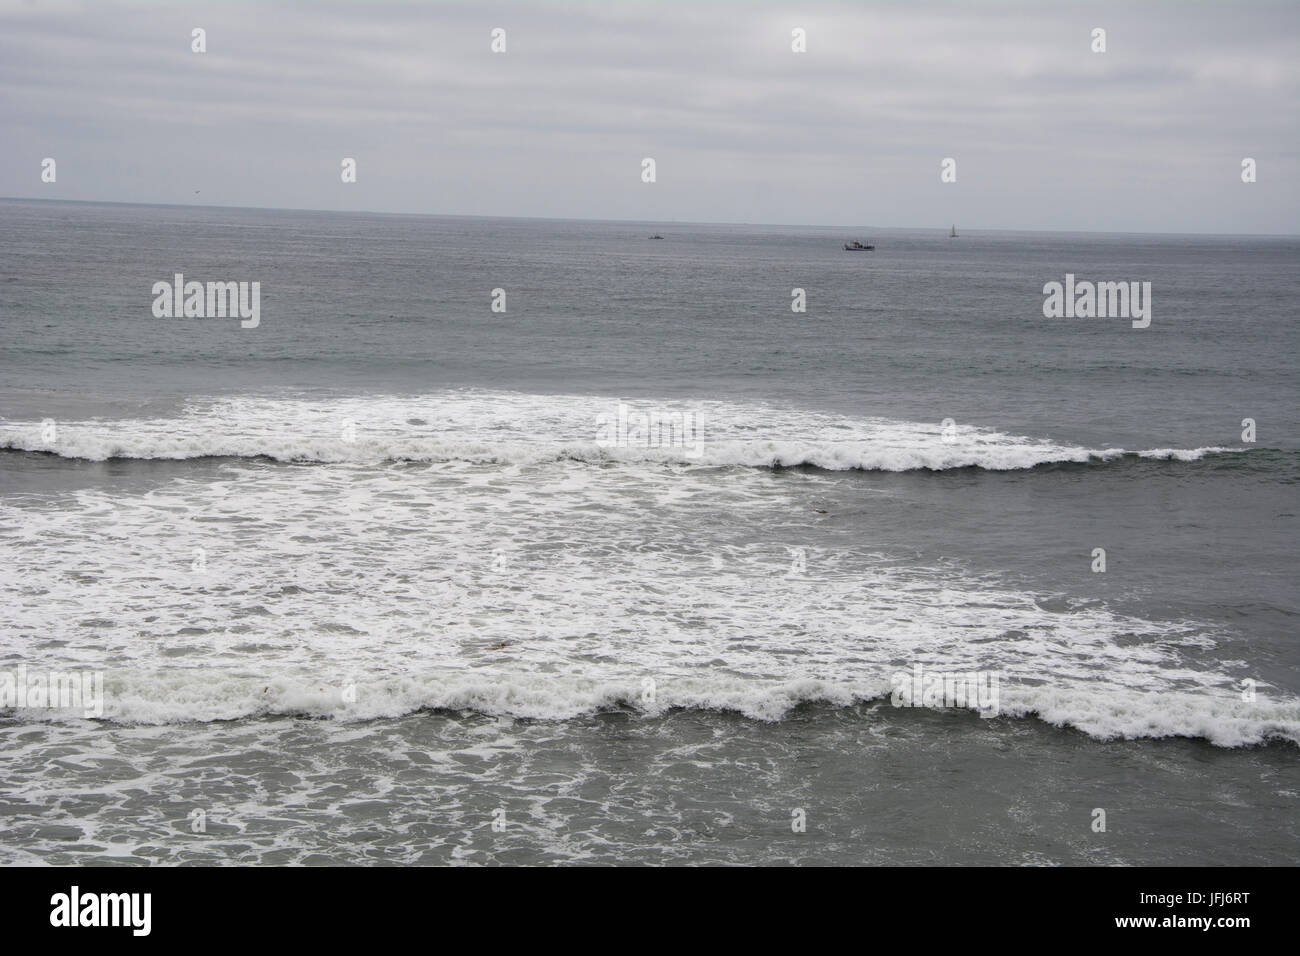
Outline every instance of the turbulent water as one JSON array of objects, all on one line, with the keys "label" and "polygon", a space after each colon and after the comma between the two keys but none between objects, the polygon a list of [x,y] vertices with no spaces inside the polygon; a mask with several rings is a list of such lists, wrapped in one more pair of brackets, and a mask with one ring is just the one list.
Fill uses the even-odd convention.
[{"label": "turbulent water", "polygon": [[[398,217],[0,201],[0,675],[99,674],[104,694],[97,712],[19,700],[0,707],[2,862],[798,862],[1265,863],[1295,859],[1300,737],[1295,532],[1300,446],[1297,346],[1300,241],[1279,239],[874,231],[875,253],[849,255],[831,230]],[[261,281],[261,324],[244,330],[238,318],[155,318],[151,288],[181,272],[194,281]],[[1151,281],[1153,320],[1043,317],[1043,285],[1065,278]],[[994,700],[929,698],[919,675],[972,679]],[[807,313],[791,312],[792,288],[805,289]]]}]

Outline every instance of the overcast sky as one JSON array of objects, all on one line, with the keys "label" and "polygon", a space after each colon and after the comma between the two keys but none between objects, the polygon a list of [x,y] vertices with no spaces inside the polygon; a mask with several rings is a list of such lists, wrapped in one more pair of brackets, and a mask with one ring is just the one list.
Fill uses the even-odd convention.
[{"label": "overcast sky", "polygon": [[[1300,233],[1300,1],[1226,3],[918,2],[775,3],[716,0],[565,2],[155,2],[0,0],[0,196],[482,215],[922,227],[1257,233]],[[340,182],[342,158],[357,159],[357,183]],[[642,157],[656,159],[658,182],[641,183]],[[944,157],[957,160],[957,183],[939,182]],[[1242,158],[1257,160],[1257,183],[1241,183]],[[793,28],[807,30],[807,54],[790,51]],[[206,29],[207,53],[190,52],[194,27]],[[57,161],[57,183],[40,182],[44,157]],[[506,30],[507,53],[490,52],[494,27]],[[1094,27],[1106,29],[1107,53],[1091,52]]]}]

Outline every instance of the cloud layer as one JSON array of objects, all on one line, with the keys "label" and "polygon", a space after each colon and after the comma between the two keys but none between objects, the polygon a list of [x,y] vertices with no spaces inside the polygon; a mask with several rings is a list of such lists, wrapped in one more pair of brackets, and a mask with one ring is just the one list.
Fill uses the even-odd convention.
[{"label": "cloud layer", "polygon": [[[929,3],[547,2],[536,3],[54,2],[0,2],[0,196],[460,214],[851,225],[1104,230],[1295,233],[1300,204],[1296,103],[1300,100],[1300,4]],[[1258,183],[1242,184],[1239,168],[1247,155],[1258,161]],[[939,183],[940,160],[957,158],[957,183]],[[358,182],[340,182],[342,157],[357,158]],[[42,158],[57,159],[57,183],[40,182]],[[656,159],[658,182],[640,182],[641,159]],[[794,27],[807,30],[807,54],[790,51]],[[490,51],[492,28],[506,29],[507,53]],[[207,30],[207,53],[189,50],[194,27]],[[1107,53],[1090,50],[1094,27],[1107,29]]]}]

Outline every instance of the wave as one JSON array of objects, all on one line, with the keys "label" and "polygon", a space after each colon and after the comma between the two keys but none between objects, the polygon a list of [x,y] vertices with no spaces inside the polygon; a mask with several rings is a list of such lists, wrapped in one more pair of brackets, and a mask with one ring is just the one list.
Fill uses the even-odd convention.
[{"label": "wave", "polygon": [[[775,721],[803,702],[881,708],[895,667],[914,660],[941,671],[1001,674],[1000,714],[1043,719],[1099,737],[1193,735],[1227,747],[1300,736],[1295,701],[1241,702],[1235,686],[1251,674],[1234,637],[1197,622],[1139,619],[1093,602],[1048,598],[947,563],[912,567],[858,539],[806,537],[804,483],[773,481],[757,467],[907,468],[1089,466],[1094,460],[1199,458],[1213,450],[1098,451],[986,430],[717,402],[661,409],[701,411],[707,435],[698,454],[598,445],[591,432],[616,403],[602,399],[446,392],[437,396],[323,401],[242,398],[195,402],[173,418],[3,425],[0,440],[99,460],[119,449],[134,457],[270,454],[287,461],[383,462],[408,457],[524,462],[585,455],[592,463],[669,462],[673,467],[477,468],[232,467],[172,481],[76,488],[57,500],[0,500],[0,547],[5,553],[0,621],[9,662],[52,670],[84,669],[103,675],[105,719],[133,724],[233,720],[273,714],[369,720],[440,708],[553,720],[624,707],[651,714],[674,706],[728,711]],[[755,465],[720,475],[699,465]],[[642,675],[659,685],[647,700]],[[888,508],[893,490],[873,489]]]},{"label": "wave", "polygon": [[222,399],[191,403],[178,418],[68,422],[7,422],[0,425],[0,450],[43,453],[88,461],[127,460],[260,459],[290,463],[467,462],[489,464],[535,464],[568,460],[592,464],[640,463],[685,466],[881,471],[1022,470],[1048,465],[1085,465],[1140,459],[1187,462],[1246,450],[1215,446],[1137,450],[1077,446],[966,425],[901,421],[881,418],[856,419],[799,410],[719,402],[626,403],[583,396],[533,396],[510,393],[450,392],[416,398],[354,398],[331,401]]},{"label": "wave", "polygon": [[[162,725],[273,717],[328,719],[350,722],[395,718],[425,711],[473,712],[491,716],[557,721],[614,711],[653,717],[681,709],[737,713],[751,719],[775,723],[806,703],[839,707],[868,705],[867,720],[876,708],[890,714],[912,710],[904,694],[900,701],[890,680],[841,682],[806,679],[781,682],[734,678],[691,678],[658,682],[650,699],[644,682],[606,682],[526,674],[494,677],[446,674],[420,679],[407,677],[339,685],[205,670],[160,676],[118,672],[105,679],[105,711],[93,719],[124,725]],[[1232,749],[1278,741],[1300,744],[1300,701],[1243,701],[1227,687],[1219,695],[1174,691],[1154,693],[1110,686],[1073,684],[1068,686],[1001,686],[996,711],[981,712],[975,707],[924,707],[928,711],[966,712],[984,719],[1035,719],[1059,727],[1069,727],[1097,740],[1185,737]],[[20,719],[62,722],[91,719],[76,709],[11,708],[0,712]]]},{"label": "wave", "polygon": [[1130,451],[1123,449],[881,449],[851,445],[839,446],[792,441],[776,442],[722,443],[706,447],[701,455],[676,454],[670,450],[647,449],[643,452],[590,445],[557,446],[427,442],[358,449],[293,441],[263,444],[254,442],[233,447],[204,442],[197,447],[143,446],[100,440],[74,440],[54,448],[14,439],[0,440],[0,450],[44,453],[84,461],[141,460],[258,459],[288,463],[334,463],[463,462],[483,464],[537,464],[560,461],[602,464],[637,462],[709,467],[796,468],[805,467],[831,471],[945,471],[971,468],[994,471],[1027,470],[1047,465],[1104,463],[1121,460],[1156,459],[1185,462],[1241,451],[1224,447]]}]

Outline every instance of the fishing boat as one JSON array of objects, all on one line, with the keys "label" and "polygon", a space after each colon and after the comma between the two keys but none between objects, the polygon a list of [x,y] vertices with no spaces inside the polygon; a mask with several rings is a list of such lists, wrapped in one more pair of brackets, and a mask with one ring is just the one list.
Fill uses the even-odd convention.
[{"label": "fishing boat", "polygon": [[856,240],[844,244],[843,248],[847,251],[870,251],[874,250],[874,245],[870,244],[864,244]]}]

